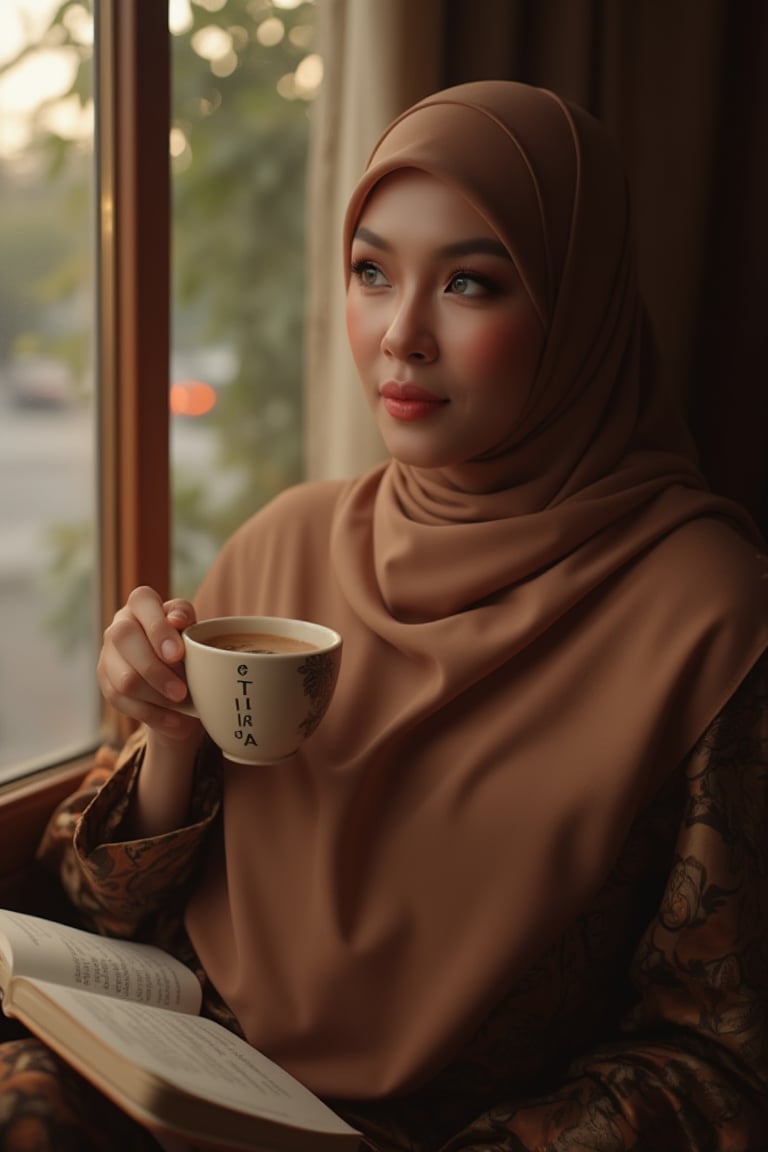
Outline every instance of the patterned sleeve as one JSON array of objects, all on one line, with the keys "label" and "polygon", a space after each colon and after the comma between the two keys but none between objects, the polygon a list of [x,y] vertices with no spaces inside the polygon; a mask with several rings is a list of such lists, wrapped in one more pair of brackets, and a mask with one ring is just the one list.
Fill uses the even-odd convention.
[{"label": "patterned sleeve", "polygon": [[142,937],[143,925],[174,914],[180,906],[177,897],[184,889],[197,864],[200,850],[221,803],[218,773],[213,768],[213,759],[204,749],[199,756],[188,820],[184,827],[161,836],[140,840],[123,841],[120,831],[143,757],[144,743],[140,731],[128,741],[119,755],[106,746],[100,749],[78,790],[59,805],[50,819],[37,853],[42,864],[58,873],[66,895],[86,927],[113,935]]},{"label": "patterned sleeve", "polygon": [[571,1064],[560,1088],[545,1097],[495,1106],[444,1146],[446,1150],[479,1148],[513,1152],[759,1152],[768,1148],[768,660],[764,657],[698,744],[686,766],[687,796],[673,863],[662,901],[634,956],[632,974],[637,1003],[624,1022],[622,1039],[593,1050]]}]

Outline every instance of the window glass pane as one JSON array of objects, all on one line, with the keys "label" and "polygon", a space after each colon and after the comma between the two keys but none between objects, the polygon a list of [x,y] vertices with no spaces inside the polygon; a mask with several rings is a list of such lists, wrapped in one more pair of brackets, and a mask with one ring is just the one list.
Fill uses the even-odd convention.
[{"label": "window glass pane", "polygon": [[225,537],[256,508],[302,475],[301,427],[302,337],[304,296],[304,201],[309,109],[321,78],[321,63],[314,51],[314,3],[297,0],[171,0],[173,119],[171,142],[173,185],[173,349],[171,369],[173,512],[173,592],[190,595]]},{"label": "window glass pane", "polygon": [[2,0],[0,11],[0,636],[0,781],[40,762],[62,759],[92,744],[98,726],[98,702],[94,676],[97,608],[93,589],[96,490],[93,383],[94,182],[92,81],[93,25],[91,4],[55,0]]}]

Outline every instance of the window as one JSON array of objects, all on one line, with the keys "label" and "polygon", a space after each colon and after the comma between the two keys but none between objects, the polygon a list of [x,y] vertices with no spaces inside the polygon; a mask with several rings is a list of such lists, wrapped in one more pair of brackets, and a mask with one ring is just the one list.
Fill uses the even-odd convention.
[{"label": "window", "polygon": [[94,675],[102,628],[135,585],[147,582],[168,593],[190,594],[224,536],[247,514],[301,474],[301,415],[304,183],[309,103],[320,80],[320,63],[313,51],[312,0],[169,0],[2,0],[0,21],[0,469],[0,783],[95,747],[105,734],[125,735],[118,718],[103,715]]},{"label": "window", "polygon": [[88,4],[71,5],[66,13],[65,46],[50,28],[56,3],[46,0],[5,0],[0,12],[0,462],[0,781],[54,754],[62,758],[92,742],[99,722],[93,668],[98,621],[91,582],[95,563],[96,478],[94,379],[94,175],[92,83],[93,21]]},{"label": "window", "polygon": [[169,6],[172,36],[172,333],[171,382],[172,484],[172,587],[175,594],[191,595],[224,538],[256,508],[302,475],[301,389],[302,385],[304,278],[304,191],[310,105],[321,78],[321,65],[314,51],[313,3],[294,0],[176,0]]}]

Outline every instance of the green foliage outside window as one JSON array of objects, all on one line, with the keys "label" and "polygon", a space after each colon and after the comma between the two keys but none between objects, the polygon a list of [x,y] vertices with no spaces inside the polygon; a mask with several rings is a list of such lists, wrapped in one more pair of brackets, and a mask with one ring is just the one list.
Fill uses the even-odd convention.
[{"label": "green foliage outside window", "polygon": [[[224,505],[206,502],[205,491],[177,485],[174,549],[179,591],[189,592],[201,574],[194,558],[206,559],[203,542],[215,547],[238,524],[275,493],[301,478],[302,342],[304,295],[305,174],[312,81],[312,3],[283,8],[266,0],[230,0],[216,13],[193,5],[193,26],[173,40],[174,121],[180,150],[174,173],[174,320],[177,346],[184,347],[191,333],[215,346],[224,344],[232,351],[237,368],[209,418],[219,432],[219,466],[235,475],[234,489]],[[223,55],[209,64],[193,47],[207,36]],[[218,39],[212,29],[224,31],[229,39]],[[214,73],[231,67],[237,64],[225,77]]]},{"label": "green foliage outside window", "polygon": [[[212,498],[208,477],[177,475],[173,491],[173,594],[190,594],[215,551],[231,530],[281,489],[301,478],[304,276],[305,170],[311,100],[318,80],[319,63],[312,53],[313,0],[181,0],[170,7],[184,16],[172,26],[173,131],[172,321],[174,350],[193,359],[213,349],[226,351],[229,371],[218,383],[216,407],[203,420],[215,445],[213,472],[226,479],[226,500]],[[94,386],[85,367],[91,360],[94,318],[76,304],[92,297],[93,268],[70,238],[83,235],[83,215],[93,211],[93,163],[80,143],[55,134],[42,118],[36,142],[42,162],[36,182],[4,182],[3,251],[17,243],[26,254],[13,279],[0,277],[0,360],[28,349],[65,360],[83,394]],[[84,557],[93,555],[90,527],[62,523],[51,530],[51,569],[60,592],[53,620],[65,645],[88,635],[91,595],[83,589]],[[92,91],[92,51],[82,40],[84,5],[78,0],[64,0],[55,10],[45,41],[77,55],[78,63],[70,93],[87,102]],[[35,252],[60,252],[57,274],[36,275]]]}]

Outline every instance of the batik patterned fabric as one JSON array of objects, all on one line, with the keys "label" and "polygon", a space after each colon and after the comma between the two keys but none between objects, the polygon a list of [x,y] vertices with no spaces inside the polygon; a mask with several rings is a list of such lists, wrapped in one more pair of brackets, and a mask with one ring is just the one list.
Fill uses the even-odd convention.
[{"label": "batik patterned fabric", "polygon": [[[420,1091],[392,1100],[332,1102],[382,1150],[493,1149],[512,1152],[759,1152],[768,1146],[768,806],[768,660],[763,659],[698,743],[688,760],[636,822],[615,867],[591,906],[508,993],[460,1054]],[[201,757],[195,798],[188,827],[148,842],[120,843],[119,827],[142,746],[128,747],[114,773],[115,755],[104,749],[79,792],[54,814],[40,856],[60,869],[69,894],[88,925],[156,940],[196,966],[183,926],[184,893],[206,842],[217,834],[218,792],[211,751]],[[63,1098],[54,1063],[46,1063],[32,1093],[18,1092],[17,1060],[26,1050],[6,1046],[3,1076],[14,1092],[3,1096],[6,1131],[13,1132],[18,1107],[35,1112],[37,1124],[62,1123],[66,1139],[79,1118],[95,1114],[68,1089]],[[237,1030],[237,1023],[200,971],[206,991],[206,1012]],[[72,832],[87,807],[77,839],[85,858],[73,854]],[[145,1147],[111,1140],[106,1149]],[[5,1142],[0,1149],[26,1149],[25,1144]],[[36,1049],[30,1057],[32,1069],[43,1057]]]},{"label": "batik patterned fabric", "polygon": [[22,1038],[0,1044],[0,1147],[3,1152],[143,1152],[158,1152],[160,1146],[150,1134],[113,1105],[43,1045],[32,1038]]}]

